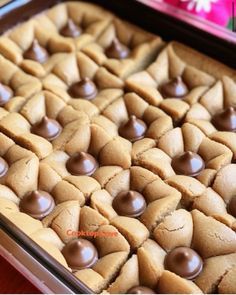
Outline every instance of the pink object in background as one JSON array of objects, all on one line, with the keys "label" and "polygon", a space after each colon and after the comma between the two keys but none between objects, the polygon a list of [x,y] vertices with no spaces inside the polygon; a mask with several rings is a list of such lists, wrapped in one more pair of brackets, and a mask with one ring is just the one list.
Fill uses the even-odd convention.
[{"label": "pink object in background", "polygon": [[5,260],[0,255],[0,274],[1,272],[0,281],[0,293],[3,294],[38,294],[42,293],[38,290],[14,268]]},{"label": "pink object in background", "polygon": [[[233,15],[233,4],[232,4],[234,0],[163,0],[163,2],[165,2],[175,6],[195,15],[197,15],[210,21],[222,26],[226,27],[228,24]],[[236,2],[235,5],[236,7]]]}]

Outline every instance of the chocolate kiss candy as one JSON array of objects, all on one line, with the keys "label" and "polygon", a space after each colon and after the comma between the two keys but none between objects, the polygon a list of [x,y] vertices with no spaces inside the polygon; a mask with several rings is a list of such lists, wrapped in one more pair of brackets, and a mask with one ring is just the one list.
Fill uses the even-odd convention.
[{"label": "chocolate kiss candy", "polygon": [[105,54],[106,54],[108,58],[120,59],[124,59],[127,58],[130,52],[129,48],[124,45],[116,38],[115,37],[108,48],[106,48]]},{"label": "chocolate kiss candy", "polygon": [[212,123],[216,128],[217,129],[221,131],[229,131],[236,132],[236,112],[234,107],[229,107],[219,113],[214,115],[211,121]]},{"label": "chocolate kiss candy", "polygon": [[92,80],[87,77],[74,84],[70,87],[68,91],[71,96],[76,98],[76,97],[80,98],[84,98],[88,100],[91,100],[96,97],[97,93],[97,88],[95,84]]},{"label": "chocolate kiss candy", "polygon": [[173,158],[171,164],[175,172],[179,175],[196,176],[205,168],[205,164],[203,160],[198,154],[188,151],[189,152],[184,152],[184,153]]},{"label": "chocolate kiss candy", "polygon": [[145,134],[147,127],[144,121],[141,120],[136,118],[136,116],[132,115],[127,122],[123,125],[119,127],[119,134],[123,137],[131,141],[132,142],[134,142],[138,140],[143,138]]},{"label": "chocolate kiss candy", "polygon": [[129,190],[131,191],[124,191],[119,193],[114,199],[112,205],[114,209],[117,213],[118,214],[122,216],[133,217],[137,217],[139,216],[145,211],[146,207],[146,202],[144,198],[139,192],[133,191]]},{"label": "chocolate kiss candy", "polygon": [[0,84],[0,106],[4,106],[13,96],[13,91],[8,86],[4,85],[1,82]]},{"label": "chocolate kiss candy", "polygon": [[93,244],[89,241],[85,239],[79,238],[80,239],[76,239],[72,240],[66,244],[62,250],[62,254],[63,254],[69,266],[72,270],[79,270],[91,267],[97,262],[98,258],[98,254],[97,250]]},{"label": "chocolate kiss candy", "polygon": [[93,174],[98,167],[98,164],[95,158],[91,155],[87,153],[83,152],[80,152],[69,158],[66,164],[66,167],[69,172],[73,175],[87,175],[89,176]]},{"label": "chocolate kiss candy", "polygon": [[138,286],[130,288],[127,292],[127,294],[158,294],[155,291],[147,287],[141,286]]},{"label": "chocolate kiss candy", "polygon": [[65,26],[61,29],[60,34],[66,37],[76,38],[77,37],[81,35],[82,31],[82,29],[78,26],[76,25],[72,19],[69,19],[66,25],[67,26]]},{"label": "chocolate kiss candy", "polygon": [[54,209],[55,205],[55,203],[53,197],[48,193],[44,191],[38,190],[34,191],[33,191],[28,195],[27,195],[21,199],[19,206],[21,211],[29,215],[34,218],[41,220],[42,219],[46,216]]},{"label": "chocolate kiss candy", "polygon": [[27,59],[33,60],[39,62],[39,63],[43,63],[47,61],[48,57],[48,53],[45,48],[44,48],[41,46],[40,45],[36,39],[32,42],[32,44],[28,50],[24,53],[24,58]]},{"label": "chocolate kiss candy", "polygon": [[0,158],[0,177],[2,177],[7,173],[8,169],[8,167],[9,167],[7,162],[1,157]]},{"label": "chocolate kiss candy", "polygon": [[31,132],[45,138],[46,139],[50,141],[54,140],[56,138],[60,135],[62,128],[58,122],[55,120],[47,118],[49,117],[44,116],[40,122],[35,124],[31,129]]},{"label": "chocolate kiss candy", "polygon": [[181,77],[179,76],[170,81],[162,85],[161,84],[160,91],[164,97],[171,98],[181,98],[187,94],[188,93],[188,89],[185,83],[183,82]]},{"label": "chocolate kiss candy", "polygon": [[184,278],[191,280],[195,278],[199,275],[202,270],[203,264],[203,262],[201,258],[195,251],[190,248],[186,247],[179,247],[174,249],[167,254],[165,258],[165,268]]},{"label": "chocolate kiss candy", "polygon": [[233,196],[229,204],[228,205],[228,210],[230,214],[236,218],[236,196]]}]

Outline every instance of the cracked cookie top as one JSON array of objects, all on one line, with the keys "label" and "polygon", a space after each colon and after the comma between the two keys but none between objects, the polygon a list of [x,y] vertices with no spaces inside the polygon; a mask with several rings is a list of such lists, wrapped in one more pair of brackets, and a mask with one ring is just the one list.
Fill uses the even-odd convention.
[{"label": "cracked cookie top", "polygon": [[0,40],[0,212],[5,215],[42,248],[52,256],[77,278],[96,293],[119,294],[229,293],[235,292],[236,244],[236,163],[236,137],[235,83],[233,73],[217,69],[215,74],[208,59],[199,56],[176,42],[164,43],[160,37],[144,31],[97,6],[83,2],[67,2],[55,6],[6,32]]}]

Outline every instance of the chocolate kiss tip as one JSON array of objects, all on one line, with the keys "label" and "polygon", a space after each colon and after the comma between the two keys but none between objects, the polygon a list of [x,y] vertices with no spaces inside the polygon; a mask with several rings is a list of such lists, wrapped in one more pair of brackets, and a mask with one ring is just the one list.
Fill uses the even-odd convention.
[{"label": "chocolate kiss tip", "polygon": [[222,111],[218,113],[215,114],[212,118],[211,123],[215,126],[217,130],[221,131],[225,131],[236,132],[236,111],[234,107],[233,106],[229,106],[231,107],[226,108]]},{"label": "chocolate kiss tip", "polygon": [[12,90],[9,86],[5,85],[0,82],[0,106],[4,106],[13,96],[14,94]]},{"label": "chocolate kiss tip", "polygon": [[73,175],[78,175],[76,176],[83,175],[87,175],[89,176],[93,174],[97,168],[98,166],[98,164],[95,158],[91,155],[87,153],[83,152],[78,152],[78,153],[73,156],[72,156],[67,160],[66,165],[67,170]]},{"label": "chocolate kiss tip", "polygon": [[182,76],[177,76],[168,82],[161,85],[159,89],[163,96],[167,98],[183,98],[189,91],[187,86],[183,81],[181,77]]},{"label": "chocolate kiss tip", "polygon": [[32,43],[33,46],[38,45],[39,45],[39,43],[37,39],[34,39]]},{"label": "chocolate kiss tip", "polygon": [[41,121],[32,126],[31,131],[33,133],[45,138],[50,141],[54,140],[56,138],[60,135],[62,128],[60,124],[56,121],[52,119],[50,119],[46,116],[44,116],[41,120]]},{"label": "chocolate kiss tip", "polygon": [[74,25],[74,21],[72,19],[68,19],[68,23],[67,21],[69,27],[73,26]]},{"label": "chocolate kiss tip", "polygon": [[82,33],[82,29],[71,19],[68,19],[67,23],[60,31],[61,34],[66,37],[74,38],[78,37]]},{"label": "chocolate kiss tip", "polygon": [[72,240],[66,244],[62,250],[62,254],[63,254],[68,264],[74,271],[83,269],[90,268],[97,262],[98,258],[98,253],[96,247],[89,241],[81,238],[79,239]]},{"label": "chocolate kiss tip", "polygon": [[202,158],[197,154],[190,151],[188,151],[180,155],[173,158],[171,164],[176,174],[181,175],[185,175],[194,177],[198,175],[205,167],[205,164]]},{"label": "chocolate kiss tip", "polygon": [[1,156],[0,158],[0,177],[2,177],[7,173],[9,166],[8,168],[8,164]]},{"label": "chocolate kiss tip", "polygon": [[43,124],[44,123],[48,123],[49,119],[47,116],[44,116],[42,119]]},{"label": "chocolate kiss tip", "polygon": [[29,215],[34,218],[41,220],[42,219],[46,216],[54,209],[55,205],[55,203],[53,197],[48,193],[44,191],[40,191],[37,190],[33,191],[28,195],[21,199],[19,206],[21,211]]},{"label": "chocolate kiss tip", "polygon": [[175,273],[180,276],[190,280],[195,278],[199,275],[202,270],[203,262],[200,256],[193,249],[186,247],[177,247],[169,252],[166,256],[165,259],[165,268]]},{"label": "chocolate kiss tip", "polygon": [[112,41],[112,44],[116,44],[114,45],[120,44],[120,42],[117,37],[114,37]]},{"label": "chocolate kiss tip", "polygon": [[127,194],[127,197],[132,198],[134,197],[134,193],[131,191],[130,190]]},{"label": "chocolate kiss tip", "polygon": [[80,80],[80,81],[73,84],[72,84],[68,90],[69,94],[74,98],[83,98],[89,100],[91,100],[95,98],[98,92],[98,90],[95,84],[89,77],[86,77]]},{"label": "chocolate kiss tip", "polygon": [[126,196],[126,199],[127,201],[134,200],[138,197],[136,195],[133,191],[129,191]]},{"label": "chocolate kiss tip", "polygon": [[127,46],[123,44],[122,44],[115,36],[111,42],[111,44],[107,47],[105,52],[108,57],[111,58],[119,59],[123,59],[127,58],[130,52],[130,50]]},{"label": "chocolate kiss tip", "polygon": [[145,211],[146,207],[146,202],[143,196],[139,193],[135,191],[129,191],[127,192],[123,191],[118,194],[113,200],[112,204],[113,208],[119,215],[124,216],[130,217],[134,217],[134,218],[139,216]]},{"label": "chocolate kiss tip", "polygon": [[129,118],[129,119],[125,124],[120,126],[118,132],[119,130],[119,135],[131,141],[132,142],[134,142],[143,138],[147,129],[147,127],[144,121],[141,120],[136,118],[136,116],[132,115]]},{"label": "chocolate kiss tip", "polygon": [[31,48],[41,47],[41,45],[40,45],[38,40],[36,39],[34,39],[31,45]]},{"label": "chocolate kiss tip", "polygon": [[189,256],[188,252],[183,252],[178,254],[178,258],[182,260],[183,259],[187,259]]},{"label": "chocolate kiss tip", "polygon": [[177,76],[174,80],[178,82],[182,82],[182,80],[181,76]]},{"label": "chocolate kiss tip", "polygon": [[40,63],[42,63],[46,62],[48,58],[48,54],[47,50],[40,45],[37,39],[34,39],[32,42],[31,46],[26,50],[24,54],[24,58],[36,61]]}]

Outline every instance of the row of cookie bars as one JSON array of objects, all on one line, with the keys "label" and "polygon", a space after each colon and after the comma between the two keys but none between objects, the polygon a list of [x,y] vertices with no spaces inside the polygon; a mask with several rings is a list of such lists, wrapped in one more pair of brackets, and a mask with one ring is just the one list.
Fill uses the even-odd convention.
[{"label": "row of cookie bars", "polygon": [[[235,82],[228,76],[218,80],[210,74],[189,65],[179,58],[172,43],[165,47],[161,39],[122,21],[102,9],[87,3],[69,3],[57,6],[8,32],[0,37],[1,89],[0,129],[1,151],[1,211],[95,292],[116,293],[156,292],[163,293],[235,293],[236,249],[235,196],[235,133],[222,130],[214,124],[213,117],[228,107],[235,106]],[[67,230],[102,233],[96,237],[79,240],[68,234]],[[223,116],[223,122],[233,122],[234,109],[230,108]],[[197,172],[195,166],[188,165],[193,160],[197,162]],[[182,264],[175,262],[178,256]],[[107,232],[116,236],[106,236]],[[82,253],[87,251],[87,259]]]},{"label": "row of cookie bars", "polygon": [[[134,166],[127,170],[123,170],[117,166],[104,166],[98,169],[93,176],[78,176],[68,175],[62,178],[50,167],[56,168],[55,162],[52,166],[46,160],[40,163],[34,154],[20,147],[4,135],[1,135],[1,144],[5,146],[7,151],[3,156],[9,166],[8,174],[2,179],[1,190],[1,211],[48,252],[66,267],[70,266],[77,277],[97,292],[101,292],[103,288],[108,288],[108,293],[125,293],[132,287],[145,286],[161,293],[187,293],[216,292],[216,284],[218,292],[229,293],[234,291],[235,241],[235,232],[219,220],[226,215],[224,204],[220,196],[209,187],[200,197],[195,199],[193,207],[203,209],[205,215],[196,209],[189,212],[185,209],[178,207],[181,196],[180,192],[160,179],[157,175],[142,167]],[[193,282],[185,278],[189,273],[189,268],[177,267],[173,272],[167,270],[165,261],[166,256],[181,246],[185,249],[193,249],[199,253],[203,262],[203,268]],[[136,218],[117,214],[112,205],[119,192],[126,191],[142,194],[147,204],[140,217]],[[96,232],[104,234],[91,239],[87,237],[96,248],[99,258],[94,260],[92,265],[86,265],[82,270],[77,268],[81,263],[77,242],[76,235],[68,235],[68,229],[72,232]],[[222,216],[216,216],[210,217],[213,202],[221,211]],[[58,181],[51,191],[46,189],[47,182],[43,182],[44,177],[49,181]],[[26,192],[21,200],[18,196],[22,190]],[[44,206],[40,207],[37,201],[44,200]],[[103,235],[108,232],[118,235],[115,236]],[[58,171],[64,169],[58,165]],[[24,188],[18,184],[24,182]],[[82,206],[86,199],[88,204]],[[14,188],[20,192],[14,193]],[[173,283],[167,284],[170,279]],[[39,184],[41,190],[37,190]]]}]

